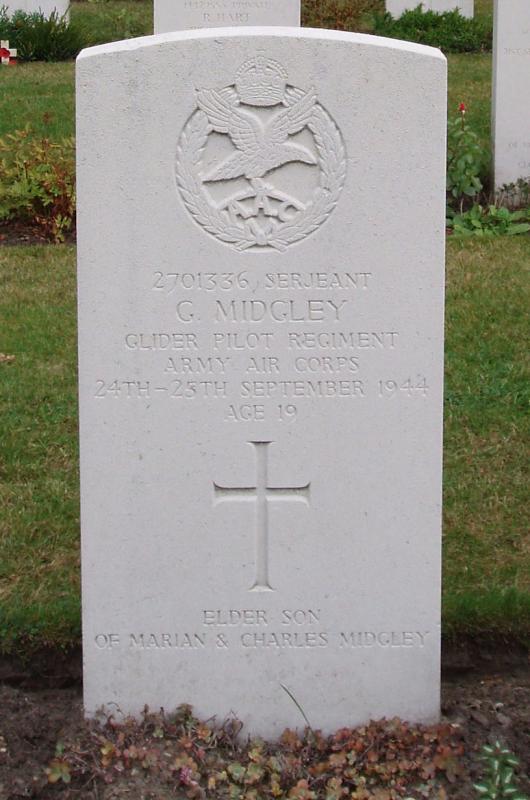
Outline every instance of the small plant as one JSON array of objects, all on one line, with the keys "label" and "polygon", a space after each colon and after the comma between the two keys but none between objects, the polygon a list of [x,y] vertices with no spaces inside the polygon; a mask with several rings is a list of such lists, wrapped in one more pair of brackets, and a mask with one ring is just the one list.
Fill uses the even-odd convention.
[{"label": "small plant", "polygon": [[454,235],[489,237],[504,235],[510,236],[524,234],[530,232],[530,208],[512,212],[508,208],[491,205],[485,207],[476,203],[469,211],[459,214],[450,213],[447,226],[453,230]]},{"label": "small plant", "polygon": [[55,757],[49,764],[45,771],[49,783],[54,784],[61,782],[68,785],[71,781],[71,774],[70,765],[67,760],[63,756],[64,748],[61,743],[57,743]]},{"label": "small plant", "polygon": [[515,785],[515,768],[520,764],[512,753],[498,742],[492,746],[484,745],[482,759],[486,764],[486,775],[482,783],[474,785],[481,800],[500,800],[505,797],[511,800],[530,800],[527,796],[522,794]]},{"label": "small plant", "polygon": [[430,11],[423,11],[423,7],[420,3],[414,10],[404,12],[398,19],[394,19],[389,13],[376,14],[373,32],[377,35],[417,42],[427,45],[438,47],[447,53],[466,52],[483,52],[492,50],[492,27],[474,18],[468,18],[461,16],[458,10],[441,13]]},{"label": "small plant", "polygon": [[470,127],[466,120],[466,104],[460,103],[458,116],[448,122],[447,165],[447,185],[448,201],[450,205],[458,204],[459,210],[462,214],[466,199],[474,199],[482,190],[483,186],[479,176],[482,169],[484,156],[477,135]]},{"label": "small plant", "polygon": [[0,139],[0,219],[15,219],[32,225],[47,238],[56,242],[64,241],[65,233],[72,227],[75,212],[75,186],[74,139],[66,139],[59,143],[53,143],[47,138],[34,138],[28,128]]},{"label": "small plant", "polygon": [[6,6],[0,6],[0,38],[9,40],[11,46],[17,49],[17,56],[20,61],[61,61],[75,58],[86,43],[83,33],[79,28],[71,24],[66,17],[61,17],[54,11],[48,17],[41,12],[27,13],[17,10],[11,17]]}]

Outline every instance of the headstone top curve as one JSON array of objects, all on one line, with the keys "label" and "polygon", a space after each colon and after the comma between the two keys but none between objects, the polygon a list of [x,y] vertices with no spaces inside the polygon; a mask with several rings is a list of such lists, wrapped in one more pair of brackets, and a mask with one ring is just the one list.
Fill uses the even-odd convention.
[{"label": "headstone top curve", "polygon": [[275,26],[214,28],[178,31],[113,42],[83,49],[77,57],[76,62],[102,55],[137,50],[177,41],[202,40],[221,40],[265,37],[273,39],[294,38],[305,40],[318,40],[330,42],[340,42],[370,46],[423,56],[446,62],[446,57],[438,48],[407,41],[365,34],[323,29]]}]

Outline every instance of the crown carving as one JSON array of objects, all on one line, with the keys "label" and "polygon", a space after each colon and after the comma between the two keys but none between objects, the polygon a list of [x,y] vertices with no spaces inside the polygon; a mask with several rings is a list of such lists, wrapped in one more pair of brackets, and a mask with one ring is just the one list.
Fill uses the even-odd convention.
[{"label": "crown carving", "polygon": [[287,74],[282,66],[277,62],[262,56],[257,56],[243,64],[237,72],[235,84],[241,101],[246,104],[256,106],[270,106],[278,104],[284,99],[287,81]]}]

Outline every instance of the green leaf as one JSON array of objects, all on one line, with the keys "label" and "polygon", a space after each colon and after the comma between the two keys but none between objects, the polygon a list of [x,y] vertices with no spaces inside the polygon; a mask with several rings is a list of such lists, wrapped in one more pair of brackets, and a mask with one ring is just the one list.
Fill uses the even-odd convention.
[{"label": "green leaf", "polygon": [[[526,233],[530,231],[530,224],[524,223],[514,225],[510,225],[507,231],[507,235],[516,235]],[[516,766],[518,762],[515,762],[514,766]]]},{"label": "green leaf", "polygon": [[242,765],[238,763],[234,763],[229,765],[227,769],[229,773],[236,782],[242,782],[244,778],[246,772],[246,768]]},{"label": "green leaf", "polygon": [[245,784],[253,785],[260,782],[263,777],[264,773],[264,769],[257,764],[250,764],[246,771],[246,774],[244,780]]}]

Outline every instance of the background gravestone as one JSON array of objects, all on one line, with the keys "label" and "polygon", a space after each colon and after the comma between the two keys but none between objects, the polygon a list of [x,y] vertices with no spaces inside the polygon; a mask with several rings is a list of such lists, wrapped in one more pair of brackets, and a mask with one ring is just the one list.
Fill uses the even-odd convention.
[{"label": "background gravestone", "polygon": [[[463,16],[472,18],[474,14],[474,0],[423,0],[423,7],[424,11],[433,11],[440,13],[458,9]],[[415,9],[419,4],[418,0],[386,0],[386,10],[396,18],[402,15],[405,11]]]},{"label": "background gravestone", "polygon": [[106,45],[82,52],[77,63],[79,312],[85,706],[90,716],[101,706],[139,715],[143,706],[172,708],[186,701],[202,716],[237,714],[251,732],[270,736],[305,723],[295,703],[300,703],[313,726],[329,730],[383,716],[432,721],[439,711],[440,552],[445,186],[446,61],[439,51],[414,44],[330,31],[257,30],[174,34]]},{"label": "background gravestone", "polygon": [[17,11],[23,11],[27,13],[32,13],[40,11],[48,18],[52,12],[56,11],[59,16],[63,16],[68,12],[69,6],[69,0],[8,0],[1,5],[6,5],[10,15]]},{"label": "background gravestone", "polygon": [[181,0],[154,0],[154,33],[161,33],[181,30],[220,27],[271,25],[300,26],[300,0],[247,0],[243,3],[238,0]]},{"label": "background gravestone", "polygon": [[495,8],[494,31],[493,120],[495,186],[500,187],[504,184],[515,182],[520,178],[530,178],[530,3],[526,0],[513,0],[509,3],[496,1]]}]

